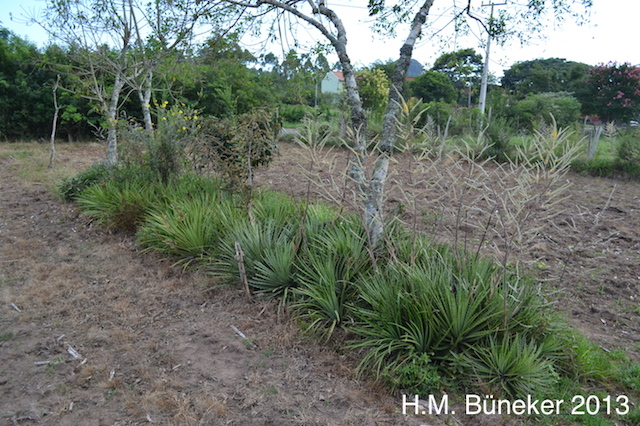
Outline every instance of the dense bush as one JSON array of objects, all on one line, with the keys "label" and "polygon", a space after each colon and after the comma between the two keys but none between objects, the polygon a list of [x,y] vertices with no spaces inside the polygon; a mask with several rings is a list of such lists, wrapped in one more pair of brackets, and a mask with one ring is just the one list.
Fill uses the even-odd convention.
[{"label": "dense bush", "polygon": [[635,166],[635,167],[640,168],[640,130],[634,130],[625,132],[620,136],[617,149],[617,156],[622,163]]},{"label": "dense bush", "polygon": [[436,102],[453,103],[457,98],[457,93],[449,77],[444,74],[434,71],[426,71],[426,72],[416,77],[409,85],[412,91],[413,96],[420,98],[425,102]]},{"label": "dense bush", "polygon": [[143,166],[158,179],[166,183],[173,177],[178,175],[184,170],[186,161],[185,151],[198,133],[201,119],[198,112],[183,104],[175,104],[169,107],[169,103],[166,101],[162,103],[155,103],[153,110],[155,128],[150,132],[143,128],[141,124],[132,119],[119,127],[120,141],[120,154],[125,167],[136,167]]},{"label": "dense bush", "polygon": [[302,121],[305,116],[313,111],[312,107],[305,105],[294,105],[285,104],[278,106],[279,114],[281,118],[284,122],[293,123],[297,123]]},{"label": "dense bush", "polygon": [[[295,311],[304,327],[328,339],[340,334],[334,342],[361,359],[359,372],[383,380],[388,385],[418,392],[433,392],[439,390],[484,390],[503,396],[541,395],[553,389],[561,378],[572,378],[578,369],[571,333],[553,314],[536,283],[503,265],[457,249],[437,245],[421,234],[412,234],[390,225],[385,243],[374,251],[369,250],[365,231],[358,217],[340,214],[325,205],[303,205],[274,192],[257,193],[250,208],[221,189],[218,183],[183,175],[166,184],[154,183],[141,172],[128,172],[120,172],[105,183],[95,185],[82,192],[79,202],[85,213],[116,229],[138,230],[139,241],[148,249],[176,255],[183,264],[194,261],[227,282],[239,283],[241,261],[251,291],[283,297]],[[243,258],[237,257],[238,247],[244,254]]]},{"label": "dense bush", "polygon": [[231,186],[236,186],[252,179],[253,169],[270,164],[277,149],[277,138],[281,129],[281,125],[274,110],[256,109],[251,112],[231,118],[209,118],[202,120],[197,142],[194,148],[194,165],[200,169],[212,167],[224,175]]},{"label": "dense bush", "polygon": [[524,99],[516,103],[511,110],[510,114],[512,118],[520,122],[522,126],[529,130],[534,129],[537,122],[551,122],[551,115],[553,115],[559,127],[568,127],[577,121],[580,115],[581,104],[576,98],[565,92],[530,94]]}]

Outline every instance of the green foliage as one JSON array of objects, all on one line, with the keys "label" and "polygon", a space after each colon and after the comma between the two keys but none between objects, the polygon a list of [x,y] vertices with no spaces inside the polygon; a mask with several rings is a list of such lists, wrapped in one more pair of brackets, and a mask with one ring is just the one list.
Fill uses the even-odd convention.
[{"label": "green foliage", "polygon": [[617,120],[626,121],[637,118],[640,113],[640,67],[627,64],[608,63],[592,68],[588,77],[585,82],[583,90],[580,94],[584,107],[583,112],[596,115],[606,122]]},{"label": "green foliage", "polygon": [[89,187],[75,199],[85,215],[92,217],[97,223],[102,224],[114,231],[120,231],[131,234],[135,233],[139,226],[143,223],[155,197],[155,188],[149,185],[144,176],[127,179],[110,179],[102,184]]},{"label": "green foliage", "polygon": [[92,186],[100,184],[107,180],[111,175],[112,168],[103,163],[96,163],[75,176],[63,180],[59,187],[59,193],[65,201],[74,201],[83,191]]},{"label": "green foliage", "polygon": [[165,203],[151,210],[137,233],[137,237],[142,247],[163,253],[175,255],[180,257],[179,263],[187,264],[212,255],[218,246],[219,241],[231,220],[234,210],[229,202],[221,199],[220,193],[212,192],[202,192],[191,197],[177,196],[167,199]]},{"label": "green foliage", "polygon": [[[508,395],[520,395],[534,387],[542,389],[558,380],[550,366],[564,358],[570,351],[569,343],[561,340],[551,344],[548,340],[557,335],[556,325],[550,319],[540,296],[529,283],[506,273],[496,265],[486,260],[475,259],[447,249],[422,245],[416,252],[410,244],[396,247],[400,259],[413,259],[414,264],[394,263],[380,273],[358,280],[359,294],[363,301],[355,313],[362,323],[351,329],[363,338],[352,343],[352,347],[368,349],[359,368],[361,372],[372,371],[379,376],[391,374],[405,363],[407,358],[426,354],[444,377],[467,377],[470,383],[475,381],[495,385],[487,379],[506,380],[498,384]],[[516,341],[522,351],[507,351]],[[519,353],[526,353],[521,362],[516,360]],[[501,376],[501,372],[509,373],[508,378]]]},{"label": "green foliage", "polygon": [[389,94],[390,81],[386,74],[381,69],[365,69],[356,73],[357,83],[362,102],[363,108],[371,110],[380,110],[385,109]]},{"label": "green foliage", "polygon": [[407,393],[421,395],[426,395],[434,393],[441,385],[441,377],[437,368],[426,353],[416,354],[409,354],[406,359],[394,368],[387,368],[383,373],[383,379],[394,389],[401,389]]},{"label": "green foliage", "polygon": [[366,233],[360,222],[354,218],[349,218],[334,225],[321,227],[311,216],[307,226],[307,243],[301,256],[296,279],[301,285],[295,292],[300,298],[294,306],[304,316],[308,317],[311,321],[309,328],[331,336],[335,327],[343,325],[349,310],[349,304],[354,298],[357,287],[353,286],[355,278],[367,271],[372,261],[366,248]]},{"label": "green foliage", "polygon": [[620,162],[630,168],[635,167],[640,168],[640,130],[636,129],[632,130],[623,133],[619,138],[617,150],[617,156]]},{"label": "green foliage", "polygon": [[458,95],[449,78],[444,74],[434,71],[426,71],[426,72],[418,76],[412,81],[410,83],[410,87],[414,96],[420,98],[425,102],[442,102],[450,104],[456,101]]},{"label": "green foliage", "polygon": [[304,105],[289,105],[285,104],[278,107],[280,116],[284,122],[293,123],[297,123],[302,121],[304,117],[313,111],[311,107]]},{"label": "green foliage", "polygon": [[503,117],[497,117],[490,120],[485,130],[486,148],[482,150],[482,157],[488,158],[492,158],[497,162],[504,162],[509,158],[510,150],[509,143],[515,132],[509,120]]},{"label": "green foliage", "polygon": [[239,276],[238,261],[236,257],[236,242],[244,254],[244,265],[249,285],[259,290],[277,295],[283,293],[294,284],[292,270],[295,253],[293,245],[294,236],[297,229],[290,225],[283,227],[278,218],[271,219],[264,222],[250,221],[239,217],[231,223],[228,232],[221,238],[218,257],[211,259],[208,268],[213,274],[232,282],[238,282]]},{"label": "green foliage", "polygon": [[531,93],[542,93],[565,92],[575,93],[581,89],[583,83],[589,72],[591,66],[581,63],[564,60],[566,59],[551,58],[547,59],[538,59],[529,61],[519,62],[513,65],[505,71],[500,84],[507,90],[516,92],[520,96],[524,96]]},{"label": "green foliage", "polygon": [[4,139],[15,140],[23,138],[35,138],[46,137],[50,131],[53,114],[53,99],[51,87],[56,75],[37,65],[42,56],[35,45],[15,35],[7,29],[0,27],[0,138]]},{"label": "green foliage", "polygon": [[543,353],[536,343],[528,340],[520,335],[512,335],[499,341],[494,338],[490,338],[488,346],[475,349],[469,359],[468,368],[473,371],[484,387],[490,389],[491,393],[499,395],[519,396],[534,395],[548,391],[555,386],[560,377],[555,373],[551,360],[545,357]]},{"label": "green foliage", "polygon": [[581,103],[567,92],[559,92],[557,93],[546,93],[530,94],[524,99],[516,103],[510,111],[510,116],[525,126],[528,130],[532,130],[539,121],[550,122],[552,114],[559,127],[566,127],[570,126],[577,121],[580,116]]},{"label": "green foliage", "polygon": [[[458,92],[457,103],[466,105],[470,97],[470,92],[475,87],[479,87],[482,76],[482,71],[484,67],[482,55],[478,54],[474,49],[468,48],[449,53],[445,53],[436,59],[432,68],[432,71],[440,72],[448,76],[457,92]],[[476,96],[471,96],[473,103]]]},{"label": "green foliage", "polygon": [[253,170],[261,166],[265,166],[270,163],[277,148],[276,142],[281,126],[274,112],[262,109],[258,109],[249,113],[243,114],[230,119],[222,119],[210,118],[203,120],[201,131],[196,145],[194,162],[197,168],[205,169],[212,166],[226,177],[229,183],[233,187],[243,184],[247,181],[252,179]]}]

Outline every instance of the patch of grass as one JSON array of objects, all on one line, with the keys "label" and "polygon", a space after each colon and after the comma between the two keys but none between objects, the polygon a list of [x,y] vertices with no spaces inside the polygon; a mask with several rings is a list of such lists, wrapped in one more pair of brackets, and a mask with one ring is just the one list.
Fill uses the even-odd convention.
[{"label": "patch of grass", "polygon": [[15,336],[15,334],[11,332],[2,332],[4,333],[0,333],[0,340],[3,341],[7,341],[12,340]]},{"label": "patch of grass", "polygon": [[[57,143],[57,158],[52,169],[48,168],[50,152],[49,145],[35,142],[22,142],[20,143],[0,143],[0,158],[10,159],[7,166],[16,170],[18,177],[28,184],[46,185],[47,189],[55,190],[60,181],[77,173],[79,167],[83,168],[82,164],[71,163],[65,159],[66,153],[80,151],[87,152],[96,151],[96,144],[78,143]],[[90,163],[89,157],[82,160]]]}]

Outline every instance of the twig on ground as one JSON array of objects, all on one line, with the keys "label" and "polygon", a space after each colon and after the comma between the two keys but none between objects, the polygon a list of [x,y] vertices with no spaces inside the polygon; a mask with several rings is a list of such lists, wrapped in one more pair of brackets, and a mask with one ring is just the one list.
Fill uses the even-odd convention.
[{"label": "twig on ground", "polygon": [[239,330],[238,328],[233,325],[230,325],[230,326],[234,331],[237,334],[252,348],[254,349],[257,348],[257,345],[256,345],[248,339],[246,335]]}]

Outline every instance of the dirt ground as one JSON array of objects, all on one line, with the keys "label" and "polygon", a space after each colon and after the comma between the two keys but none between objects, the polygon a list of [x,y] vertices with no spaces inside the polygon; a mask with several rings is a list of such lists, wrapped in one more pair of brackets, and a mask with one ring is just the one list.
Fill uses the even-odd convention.
[{"label": "dirt ground", "polygon": [[[61,202],[46,183],[25,178],[10,145],[0,144],[0,393],[0,423],[11,425],[33,424],[96,425],[160,424],[251,425],[483,425],[513,424],[514,420],[456,415],[440,416],[402,416],[402,399],[354,378],[351,354],[318,345],[300,336],[298,328],[273,301],[258,299],[248,302],[239,288],[212,285],[211,277],[171,266],[171,262],[138,250],[131,237],[108,233],[92,224],[71,205]],[[621,348],[640,361],[640,185],[636,183],[568,175],[573,185],[560,213],[528,256],[546,280],[558,306],[571,322],[606,350]],[[256,172],[256,182],[301,197],[325,197],[329,194],[311,185],[298,165],[307,160],[290,146],[285,145],[269,170]],[[414,185],[410,198],[422,200],[410,208],[403,208],[397,187],[390,186],[389,208],[406,221],[429,228],[429,207],[436,199],[426,186]],[[60,146],[57,166],[80,170],[104,156],[102,146],[92,144]],[[335,151],[333,159],[318,166],[320,179],[340,191],[344,154]],[[398,156],[396,181],[412,169],[411,158]],[[439,219],[434,235],[447,238],[452,228],[447,217]],[[239,338],[232,326],[244,333],[249,340]],[[46,163],[44,155],[33,159]]]}]

